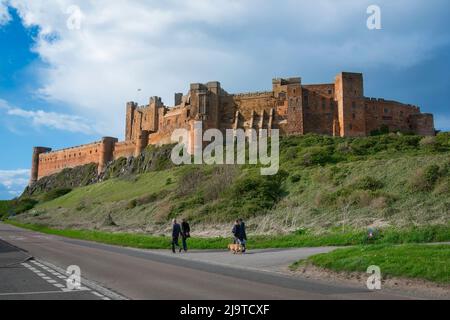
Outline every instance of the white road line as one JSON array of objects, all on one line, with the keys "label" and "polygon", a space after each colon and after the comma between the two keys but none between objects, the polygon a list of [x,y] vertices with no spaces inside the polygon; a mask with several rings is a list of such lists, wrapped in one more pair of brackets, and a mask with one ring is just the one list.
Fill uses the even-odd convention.
[{"label": "white road line", "polygon": [[25,295],[32,295],[49,294],[59,294],[68,293],[65,291],[58,290],[56,291],[51,291],[33,292],[13,293],[0,293],[0,296],[8,296]]},{"label": "white road line", "polygon": [[99,297],[104,297],[104,296],[94,291],[92,291],[93,294]]},{"label": "white road line", "polygon": [[[127,300],[127,298],[110,290],[99,285],[92,281],[86,280],[88,279],[82,278],[82,284],[85,285],[78,290],[75,291],[89,291],[94,290],[103,294],[103,296],[107,297],[112,300]],[[59,267],[49,263],[47,262],[37,261],[33,263],[37,264],[36,263],[36,262],[47,267],[55,271],[60,273],[58,274],[66,274],[65,270]],[[65,289],[61,289],[64,291],[70,291],[72,290]],[[67,277],[64,278],[67,279]]]}]

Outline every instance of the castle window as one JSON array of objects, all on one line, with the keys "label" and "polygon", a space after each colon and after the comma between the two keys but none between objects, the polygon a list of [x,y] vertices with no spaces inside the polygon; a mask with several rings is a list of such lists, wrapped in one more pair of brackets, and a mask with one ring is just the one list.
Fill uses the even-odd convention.
[{"label": "castle window", "polygon": [[331,95],[332,94],[332,90],[328,90],[328,94]]},{"label": "castle window", "polygon": [[389,111],[386,107],[384,110],[385,115],[386,114],[390,113],[389,112]]},{"label": "castle window", "polygon": [[356,103],[354,100],[352,103],[352,108],[355,109],[356,109]]},{"label": "castle window", "polygon": [[356,119],[356,114],[354,112],[352,115],[353,119]]},{"label": "castle window", "polygon": [[351,123],[349,126],[350,131],[351,130],[353,130],[353,125]]}]

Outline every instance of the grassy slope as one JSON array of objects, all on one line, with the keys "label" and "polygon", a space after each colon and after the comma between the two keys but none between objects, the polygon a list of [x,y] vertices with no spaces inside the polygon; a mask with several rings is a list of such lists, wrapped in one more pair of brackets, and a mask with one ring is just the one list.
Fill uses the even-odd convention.
[{"label": "grassy slope", "polygon": [[[450,284],[450,245],[410,245],[388,246],[390,245],[363,246],[351,248],[340,249],[330,253],[317,255],[312,257],[307,260],[317,266],[340,272],[344,271],[355,272],[366,272],[368,266],[375,265],[380,267],[383,276],[398,276],[412,278],[418,278],[440,283],[445,284]],[[300,265],[303,261],[295,265]]]},{"label": "grassy slope", "polygon": [[44,224],[54,227],[91,229],[101,227],[106,215],[110,214],[119,226],[118,231],[149,231],[155,234],[164,232],[171,217],[189,217],[196,229],[220,227],[240,216],[246,217],[251,232],[262,233],[290,232],[303,228],[312,229],[318,232],[357,229],[365,229],[368,225],[406,227],[414,225],[446,224],[450,219],[450,173],[443,173],[425,190],[412,188],[412,179],[424,176],[422,170],[434,164],[439,166],[443,172],[446,164],[450,163],[450,135],[441,135],[436,141],[423,143],[420,137],[395,135],[353,139],[347,139],[313,136],[283,138],[281,146],[281,172],[278,177],[262,178],[257,169],[246,166],[240,167],[212,167],[208,166],[176,168],[148,173],[130,178],[109,180],[98,184],[76,189],[64,196],[49,202],[39,204],[34,210],[17,218],[23,222]]}]

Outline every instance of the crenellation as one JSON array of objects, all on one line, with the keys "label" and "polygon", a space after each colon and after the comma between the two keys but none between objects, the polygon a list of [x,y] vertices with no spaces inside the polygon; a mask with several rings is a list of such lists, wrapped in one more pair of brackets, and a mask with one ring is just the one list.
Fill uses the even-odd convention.
[{"label": "crenellation", "polygon": [[135,102],[127,102],[126,107],[126,121],[125,140],[120,142],[116,138],[108,137],[94,143],[54,151],[41,147],[33,149],[31,183],[45,176],[56,173],[67,168],[93,163],[97,164],[99,174],[103,171],[108,162],[123,157],[139,156],[148,145],[162,145],[172,143],[171,136],[174,130],[182,128],[187,129],[193,138],[194,123],[201,120],[204,130],[215,128],[221,131],[243,129],[279,129],[281,135],[302,135],[310,133],[344,137],[366,136],[383,127],[387,127],[391,131],[410,132],[426,136],[435,134],[433,114],[422,114],[418,106],[380,98],[365,97],[363,74],[344,72],[337,75],[333,83],[315,84],[303,84],[301,77],[281,78],[272,79],[272,91],[263,91],[229,94],[222,88],[220,82],[192,83],[187,94],[175,93],[175,107],[167,107],[159,96],[150,97],[148,105],[140,106]]}]

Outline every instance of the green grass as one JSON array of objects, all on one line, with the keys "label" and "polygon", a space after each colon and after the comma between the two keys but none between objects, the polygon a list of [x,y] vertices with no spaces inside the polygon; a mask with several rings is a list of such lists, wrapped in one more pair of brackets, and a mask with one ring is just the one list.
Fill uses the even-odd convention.
[{"label": "green grass", "polygon": [[360,246],[351,248],[340,249],[330,253],[317,255],[296,263],[290,268],[294,269],[305,263],[311,263],[316,266],[339,272],[366,272],[368,267],[372,265],[379,266],[384,277],[388,276],[393,277],[402,277],[422,279],[444,284],[450,284],[450,245],[427,245],[409,244],[396,246],[390,245]]},{"label": "green grass", "polygon": [[67,194],[51,201],[42,203],[35,208],[40,209],[48,209],[61,207],[70,208],[76,208],[80,203],[87,202],[114,202],[124,200],[130,200],[134,198],[148,194],[159,192],[173,188],[175,186],[166,184],[168,179],[176,180],[175,176],[177,172],[176,168],[171,170],[157,171],[143,174],[129,179],[114,179],[84,187],[78,188]]},{"label": "green grass", "polygon": [[[391,229],[383,231],[373,240],[367,240],[367,236],[365,232],[359,231],[344,233],[333,232],[321,235],[317,235],[302,231],[288,235],[282,236],[255,236],[249,238],[249,249],[279,248],[313,247],[326,246],[342,246],[366,244],[385,244],[420,243],[450,241],[450,227],[437,226],[403,230],[397,230]],[[143,234],[113,233],[88,230],[54,229],[39,225],[25,224],[10,220],[6,222],[19,227],[43,233],[52,234],[66,237],[122,246],[149,249],[165,249],[169,248],[170,238],[161,236],[151,236]],[[220,237],[214,238],[197,238],[193,237],[189,242],[191,249],[225,249],[232,239]]]}]

